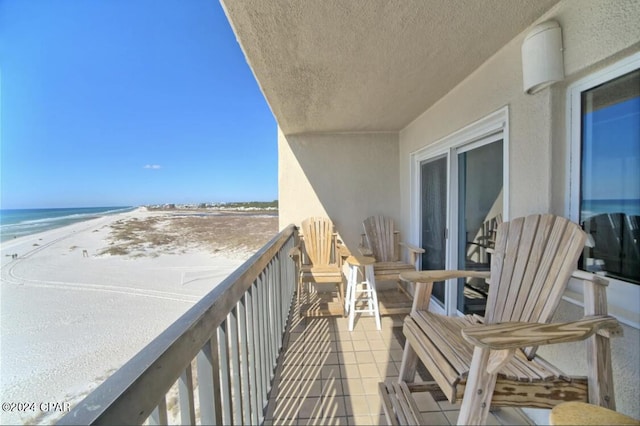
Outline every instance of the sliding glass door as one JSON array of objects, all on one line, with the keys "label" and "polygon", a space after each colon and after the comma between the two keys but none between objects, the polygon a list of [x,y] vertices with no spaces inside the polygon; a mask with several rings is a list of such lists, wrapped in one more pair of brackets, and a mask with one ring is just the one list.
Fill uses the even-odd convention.
[{"label": "sliding glass door", "polygon": [[[417,217],[416,228],[421,246],[425,251],[421,258],[421,270],[461,269],[472,270],[489,270],[496,226],[503,221],[505,204],[506,148],[503,131],[501,127],[489,135],[459,139],[447,146],[419,155],[414,154],[415,210]],[[489,284],[481,279],[459,279],[434,284],[432,308],[448,314],[471,313],[484,314]]]},{"label": "sliding glass door", "polygon": [[[441,270],[446,268],[446,262],[447,196],[447,155],[435,159],[427,160],[421,164],[421,236],[422,246],[425,250],[422,256],[422,270]],[[434,284],[433,293],[436,300],[444,307],[445,293],[444,282]]]},{"label": "sliding glass door", "polygon": [[[502,217],[503,191],[503,141],[499,140],[478,146],[464,147],[457,150],[458,188],[458,221],[457,263],[458,269],[471,270],[489,270],[495,227]],[[465,314],[476,313],[483,316],[489,285],[482,279],[476,278],[458,279],[457,296],[457,310]]]}]

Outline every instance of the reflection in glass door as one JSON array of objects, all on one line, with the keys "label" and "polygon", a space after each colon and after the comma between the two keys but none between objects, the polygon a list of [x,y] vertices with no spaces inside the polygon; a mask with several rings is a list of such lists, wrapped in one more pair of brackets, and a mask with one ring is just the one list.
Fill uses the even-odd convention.
[{"label": "reflection in glass door", "polygon": [[[440,270],[445,269],[446,255],[446,229],[447,207],[447,157],[443,156],[429,161],[422,162],[420,166],[420,176],[421,182],[420,186],[421,202],[421,244],[425,251],[422,255],[422,270]],[[433,296],[444,306],[445,295],[444,282],[434,283]]]},{"label": "reflection in glass door", "polygon": [[[503,141],[500,140],[471,149],[458,148],[458,194],[457,198],[458,204],[458,233],[457,256],[459,269],[474,270],[490,270],[491,248],[492,250],[497,223],[502,222],[503,190]],[[458,279],[457,300],[457,308],[461,313],[484,315],[488,286],[485,280],[477,278]]]}]

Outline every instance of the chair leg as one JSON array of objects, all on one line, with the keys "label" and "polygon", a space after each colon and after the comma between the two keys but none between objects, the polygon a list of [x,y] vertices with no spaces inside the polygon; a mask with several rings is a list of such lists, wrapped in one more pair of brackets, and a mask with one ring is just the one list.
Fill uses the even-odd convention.
[{"label": "chair leg", "polygon": [[[338,285],[338,292],[339,292],[338,296],[338,300],[341,306],[344,307],[345,302],[344,283],[341,281]],[[344,317],[347,315],[345,314],[343,309],[343,317]]]},{"label": "chair leg", "polygon": [[298,280],[297,300],[297,302],[300,316],[304,315],[303,314],[302,311],[301,298],[301,294],[303,285],[302,280],[300,277]]},{"label": "chair leg", "polygon": [[458,425],[479,425],[486,424],[494,389],[496,384],[497,374],[491,374],[487,372],[490,350],[486,348],[475,347],[461,407],[459,416],[457,422]]},{"label": "chair leg", "polygon": [[399,381],[403,381],[409,383],[413,383],[415,380],[416,368],[417,370],[418,357],[415,351],[412,347],[408,341],[406,341],[403,353],[402,361],[399,373]]},{"label": "chair leg", "polygon": [[598,335],[592,335],[587,341],[587,353],[589,370],[587,375],[588,381],[589,403],[607,408],[612,410],[616,409],[613,384],[613,375],[611,365],[611,355],[610,342],[609,338]]}]

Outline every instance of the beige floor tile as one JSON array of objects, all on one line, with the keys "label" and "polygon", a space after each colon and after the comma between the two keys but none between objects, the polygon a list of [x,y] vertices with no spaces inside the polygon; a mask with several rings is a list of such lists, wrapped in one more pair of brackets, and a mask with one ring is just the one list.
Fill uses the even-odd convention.
[{"label": "beige floor tile", "polygon": [[[363,316],[363,328],[366,330],[377,330],[377,326],[376,321],[374,316]],[[365,314],[363,315],[368,315],[366,314]]]},{"label": "beige floor tile", "polygon": [[382,400],[378,393],[374,394],[367,395],[369,405],[371,414],[383,414],[384,412],[382,404]]},{"label": "beige floor tile", "polygon": [[352,342],[353,346],[353,350],[357,352],[366,351],[370,351],[369,343],[365,340],[361,340],[363,341],[356,341]]},{"label": "beige floor tile", "polygon": [[330,419],[333,417],[346,417],[347,413],[344,397],[325,397],[323,401],[324,409],[324,413],[325,419]]},{"label": "beige floor tile", "polygon": [[403,349],[403,346],[401,346],[400,342],[394,339],[395,340],[391,340],[391,341],[389,344],[389,349],[393,350],[396,349]]},{"label": "beige floor tile", "polygon": [[328,353],[318,352],[308,352],[304,353],[300,353],[305,355],[303,361],[303,365],[308,366],[320,366],[324,365],[326,360],[329,355]]},{"label": "beige floor tile", "polygon": [[354,347],[352,342],[350,341],[342,341],[341,339],[341,341],[337,343],[337,350],[340,352],[354,352]]},{"label": "beige floor tile", "polygon": [[442,401],[437,402],[440,407],[441,411],[445,411],[458,410],[460,409],[460,405],[459,403],[453,404],[446,400]]},{"label": "beige floor tile", "polygon": [[502,424],[494,414],[490,412],[487,417],[486,423],[484,424],[491,426],[499,426]]},{"label": "beige floor tile", "polygon": [[421,412],[426,412],[441,411],[440,407],[429,392],[415,392],[411,394],[416,404]]},{"label": "beige floor tile", "polygon": [[364,388],[362,380],[359,378],[354,378],[352,379],[342,379],[342,386],[345,396],[354,395],[366,395],[366,389]]},{"label": "beige floor tile", "polygon": [[344,378],[351,380],[352,379],[358,379],[358,381],[361,377],[357,364],[355,364],[351,365],[341,366],[342,370],[341,371],[341,377]]},{"label": "beige floor tile", "polygon": [[347,415],[354,416],[358,416],[363,415],[370,416],[371,412],[368,402],[367,396],[359,396],[356,395],[352,396],[345,396],[345,403]]},{"label": "beige floor tile", "polygon": [[403,350],[401,349],[391,349],[389,352],[391,359],[395,361],[396,362],[401,362],[403,355]]},{"label": "beige floor tile", "polygon": [[347,426],[349,425],[348,420],[349,419],[345,416],[338,417],[325,414],[324,418],[319,422],[313,425],[313,426],[317,426],[319,424],[329,426]]},{"label": "beige floor tile", "polygon": [[329,380],[322,380],[322,395],[327,398],[331,397],[344,396],[345,392],[343,386],[343,379],[333,379]]},{"label": "beige floor tile", "polygon": [[358,364],[373,363],[375,362],[374,358],[372,353],[368,351],[364,351],[360,352],[355,352],[357,362]]},{"label": "beige floor tile", "polygon": [[279,425],[288,426],[295,426],[299,423],[297,419],[274,419],[269,422],[269,423],[265,422],[265,425],[269,424],[275,426],[281,426]]},{"label": "beige floor tile", "polygon": [[374,362],[378,363],[387,362],[393,362],[388,349],[382,350],[376,350],[372,349],[371,353],[372,353],[374,360]]},{"label": "beige floor tile", "polygon": [[367,340],[369,341],[384,342],[385,340],[381,330],[377,330],[373,329],[374,330],[366,330],[365,333]]},{"label": "beige floor tile", "polygon": [[[448,425],[450,424],[447,417],[441,412],[431,412],[427,413],[421,413],[422,415],[423,425]],[[456,424],[455,422],[451,424]]]},{"label": "beige floor tile", "polygon": [[326,341],[307,341],[302,343],[305,348],[305,352],[309,354],[322,353],[326,353],[332,351],[332,342]]},{"label": "beige floor tile", "polygon": [[[358,318],[354,332],[347,332],[347,319],[339,318],[304,319],[292,324],[295,330],[280,360],[264,424],[324,424],[335,425],[358,424],[386,424],[378,390],[378,382],[397,379],[403,351],[396,337],[398,330],[391,328],[402,324],[402,318],[398,321],[388,317],[383,317],[383,328],[380,332],[375,329],[375,319],[364,315]],[[428,393],[414,393],[414,398],[423,415],[424,424],[445,424],[457,420],[459,405],[452,405],[445,401],[437,404]],[[499,424],[499,418],[490,414],[488,424]],[[519,416],[506,417],[512,419]]]},{"label": "beige floor tile", "polygon": [[302,398],[278,398],[276,402],[276,406],[273,414],[273,418],[274,422],[278,422],[284,419],[297,419],[299,407],[303,400]]},{"label": "beige floor tile", "polygon": [[341,352],[339,356],[340,359],[342,364],[347,365],[357,364],[356,352]]},{"label": "beige floor tile", "polygon": [[393,363],[389,364],[377,364],[380,372],[384,377],[390,377],[397,378],[399,372],[395,365]]},{"label": "beige floor tile", "polygon": [[352,341],[358,341],[367,340],[367,336],[365,332],[363,331],[358,331],[354,330],[354,331],[350,333],[350,337]]},{"label": "beige floor tile", "polygon": [[383,414],[379,414],[377,417],[373,416],[372,417],[373,425],[378,425],[385,426],[389,425],[389,422],[387,420],[385,415]]},{"label": "beige floor tile", "polygon": [[492,413],[498,420],[501,424],[506,425],[530,425],[534,424],[531,420],[524,415],[521,411],[515,408],[511,407],[503,407]]},{"label": "beige floor tile", "polygon": [[348,423],[350,426],[353,425],[358,426],[362,425],[362,426],[375,424],[371,416],[367,415],[358,415],[356,416],[349,416],[348,419]]},{"label": "beige floor tile", "polygon": [[453,411],[444,411],[443,413],[451,425],[453,425],[457,424],[457,420],[459,416],[459,410],[455,410]]},{"label": "beige floor tile", "polygon": [[379,378],[380,376],[377,366],[375,363],[365,363],[361,364],[358,364],[358,369],[361,378]]},{"label": "beige floor tile", "polygon": [[299,352],[294,352],[286,351],[283,356],[282,359],[282,365],[303,365],[305,357],[304,358],[303,353]]},{"label": "beige floor tile", "polygon": [[279,384],[277,398],[302,397],[319,397],[322,393],[322,384],[320,380],[311,381],[299,380],[291,380]]},{"label": "beige floor tile", "polygon": [[332,353],[328,354],[325,360],[325,364],[328,365],[336,365],[341,364],[340,357],[337,352],[336,353]]},{"label": "beige floor tile", "polygon": [[319,366],[295,366],[298,368],[290,368],[288,372],[283,371],[280,379],[281,381],[292,380],[312,380],[321,379],[321,368],[323,367]]},{"label": "beige floor tile", "polygon": [[390,344],[381,340],[368,340],[369,346],[372,351],[388,351],[389,349]]},{"label": "beige floor tile", "polygon": [[364,378],[363,377],[362,382],[364,389],[364,391],[366,395],[376,395],[379,393],[378,384],[381,380],[378,378]]},{"label": "beige floor tile", "polygon": [[321,369],[321,377],[323,380],[334,379],[340,379],[341,377],[341,373],[340,371],[341,369],[339,365],[324,365]]},{"label": "beige floor tile", "polygon": [[310,418],[315,419],[322,417],[322,399],[319,397],[316,398],[311,397],[302,399],[300,406],[298,414],[298,418],[302,419],[306,419]]}]

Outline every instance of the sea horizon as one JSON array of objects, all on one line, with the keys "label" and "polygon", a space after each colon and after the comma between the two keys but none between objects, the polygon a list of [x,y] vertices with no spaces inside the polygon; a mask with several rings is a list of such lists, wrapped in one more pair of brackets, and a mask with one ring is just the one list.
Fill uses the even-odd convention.
[{"label": "sea horizon", "polygon": [[582,201],[581,210],[581,220],[589,219],[589,217],[604,213],[623,213],[632,216],[636,216],[640,215],[640,199],[586,199]]},{"label": "sea horizon", "polygon": [[138,206],[106,206],[104,207],[75,207],[53,208],[9,209],[0,209],[0,242],[4,242],[16,238],[30,235],[66,226],[75,223],[85,221],[104,216],[134,210]]}]

